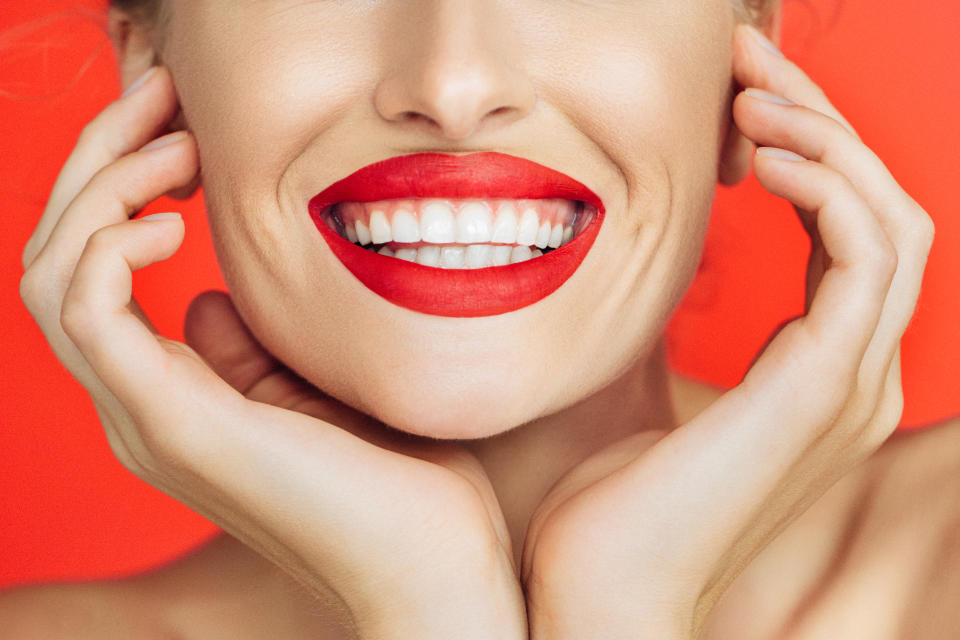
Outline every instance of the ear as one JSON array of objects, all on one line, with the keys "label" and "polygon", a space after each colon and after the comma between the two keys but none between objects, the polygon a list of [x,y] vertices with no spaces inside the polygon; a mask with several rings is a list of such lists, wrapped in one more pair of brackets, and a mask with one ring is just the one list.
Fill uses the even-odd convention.
[{"label": "ear", "polygon": [[[754,144],[740,133],[732,117],[731,112],[728,131],[721,149],[718,170],[718,181],[725,186],[734,186],[746,178],[751,169],[752,158],[756,148]],[[775,44],[779,47],[782,18],[781,6],[779,0],[771,0],[771,6],[756,26]],[[734,96],[742,88],[734,84]]]},{"label": "ear", "polygon": [[[108,11],[108,31],[117,59],[122,89],[126,89],[151,67],[162,63],[156,43],[156,34],[144,18],[126,10],[111,6]],[[167,194],[171,197],[180,200],[186,200],[194,194],[201,183],[199,175],[192,182]],[[190,130],[181,109],[160,135],[183,129]]]},{"label": "ear", "polygon": [[143,73],[158,62],[158,56],[149,27],[137,16],[128,11],[111,6],[108,11],[108,33],[114,49],[117,59],[122,88],[126,89]]}]

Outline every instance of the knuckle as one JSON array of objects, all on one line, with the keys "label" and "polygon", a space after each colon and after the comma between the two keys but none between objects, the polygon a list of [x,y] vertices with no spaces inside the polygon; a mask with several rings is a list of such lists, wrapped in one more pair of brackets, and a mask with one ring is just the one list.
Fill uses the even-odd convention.
[{"label": "knuckle", "polygon": [[833,169],[829,169],[824,166],[823,176],[828,182],[828,190],[839,195],[847,201],[854,201],[860,199],[859,195],[851,181],[842,173]]},{"label": "knuckle", "polygon": [[59,314],[59,322],[62,329],[67,336],[75,340],[84,334],[86,327],[88,327],[91,314],[86,301],[68,290],[63,300]]},{"label": "knuckle", "polygon": [[890,282],[896,273],[899,265],[899,256],[897,251],[891,241],[887,240],[882,242],[878,242],[875,261],[878,275]]},{"label": "knuckle", "polygon": [[923,255],[928,255],[934,241],[936,229],[932,219],[924,210],[919,210],[909,225],[909,234],[913,243]]},{"label": "knuckle", "polygon": [[76,148],[92,146],[97,146],[102,143],[103,135],[103,122],[101,117],[96,117],[82,127],[78,136],[76,144]]},{"label": "knuckle", "polygon": [[49,296],[46,295],[47,288],[45,275],[39,269],[34,266],[33,268],[28,268],[21,277],[19,285],[19,294],[22,301],[28,310],[35,316],[42,308],[43,304]]},{"label": "knuckle", "polygon": [[115,246],[114,229],[113,225],[102,227],[93,232],[87,239],[84,247],[83,254],[99,254],[111,250]]},{"label": "knuckle", "polygon": [[184,445],[177,428],[173,425],[145,420],[140,422],[138,432],[139,440],[142,445],[142,451],[137,457],[137,461],[144,473],[158,475],[164,470],[179,468],[184,466]]}]

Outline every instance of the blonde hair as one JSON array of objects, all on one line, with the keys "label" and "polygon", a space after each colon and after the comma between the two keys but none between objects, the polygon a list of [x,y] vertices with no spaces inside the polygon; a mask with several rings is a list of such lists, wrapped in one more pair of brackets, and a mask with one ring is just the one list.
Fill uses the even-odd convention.
[{"label": "blonde hair", "polygon": [[[774,11],[780,4],[781,0],[732,0],[734,9],[740,20],[757,25],[765,25]],[[163,0],[110,0],[110,6],[118,8],[126,11],[137,20],[145,24],[152,24],[158,19]]]}]

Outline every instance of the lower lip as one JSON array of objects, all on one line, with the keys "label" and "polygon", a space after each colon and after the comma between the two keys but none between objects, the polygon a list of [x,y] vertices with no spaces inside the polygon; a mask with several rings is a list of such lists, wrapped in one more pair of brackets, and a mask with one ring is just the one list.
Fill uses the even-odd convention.
[{"label": "lower lip", "polygon": [[314,222],[334,254],[353,275],[370,290],[392,303],[411,310],[432,315],[452,317],[476,317],[497,315],[517,310],[538,302],[558,289],[579,267],[595,240],[603,217],[603,209],[598,209],[592,221],[574,238],[564,245],[542,256],[513,264],[475,269],[441,269],[382,255],[361,247],[340,236],[326,225],[319,211],[310,211]]}]

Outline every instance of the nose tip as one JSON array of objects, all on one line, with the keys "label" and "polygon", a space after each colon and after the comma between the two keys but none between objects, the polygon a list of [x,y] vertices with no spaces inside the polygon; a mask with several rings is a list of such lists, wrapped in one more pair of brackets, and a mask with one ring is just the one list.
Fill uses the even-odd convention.
[{"label": "nose tip", "polygon": [[391,39],[390,59],[401,61],[377,86],[374,102],[379,115],[388,122],[427,128],[430,133],[452,140],[463,140],[483,129],[505,125],[522,117],[530,111],[536,98],[530,78],[521,71],[514,49],[507,44],[506,25],[498,22],[487,1],[471,3],[440,3],[427,20],[411,23],[411,28]]},{"label": "nose tip", "polygon": [[394,78],[381,85],[376,107],[387,121],[423,123],[443,137],[455,140],[467,139],[482,126],[504,125],[528,113],[532,98],[511,89],[513,82],[494,77],[490,74],[455,69],[445,72],[428,72],[414,78]]}]

